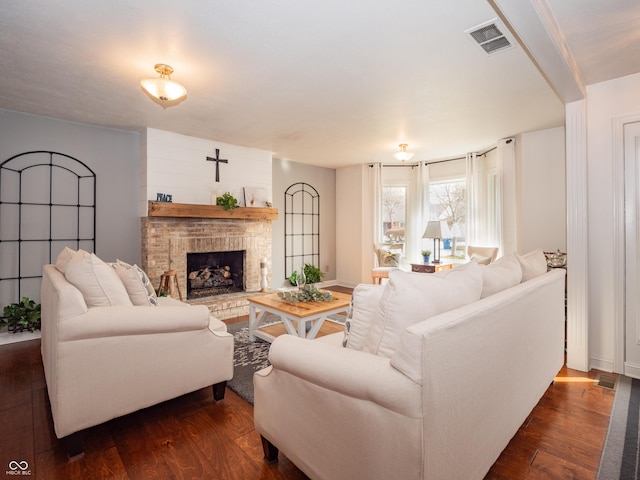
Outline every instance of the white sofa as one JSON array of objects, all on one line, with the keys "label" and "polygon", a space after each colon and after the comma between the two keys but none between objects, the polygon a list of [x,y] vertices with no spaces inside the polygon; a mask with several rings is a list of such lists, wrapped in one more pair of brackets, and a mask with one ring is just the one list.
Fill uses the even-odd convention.
[{"label": "white sofa", "polygon": [[[119,299],[112,293],[107,296],[106,305],[95,305],[97,297],[87,298],[91,282],[84,276],[76,288],[55,265],[44,265],[41,292],[42,314],[42,357],[56,435],[60,438],[68,437],[69,452],[72,456],[82,452],[82,430],[152,405],[212,385],[215,400],[223,399],[226,382],[233,377],[233,336],[226,332],[226,324],[210,316],[207,306],[190,306],[171,298],[158,298],[153,301],[159,305],[133,305],[114,280]],[[97,260],[85,253],[84,261],[96,266]],[[104,288],[104,278],[98,278],[93,287]],[[74,276],[70,270],[65,273],[74,280],[78,277]]]},{"label": "white sofa", "polygon": [[388,285],[359,285],[355,290],[347,335],[338,334],[313,341],[285,335],[274,340],[268,357],[272,365],[254,375],[255,397],[255,427],[262,437],[266,460],[277,461],[278,448],[311,479],[482,479],[552,382],[564,361],[564,270],[546,271],[546,262],[540,250],[526,256],[508,256],[484,267],[472,262],[463,267],[433,274],[392,271]]}]

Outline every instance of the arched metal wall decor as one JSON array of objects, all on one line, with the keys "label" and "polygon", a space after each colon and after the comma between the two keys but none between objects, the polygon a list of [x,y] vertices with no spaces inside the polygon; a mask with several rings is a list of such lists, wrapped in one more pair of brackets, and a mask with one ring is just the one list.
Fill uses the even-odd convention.
[{"label": "arched metal wall decor", "polygon": [[298,182],[288,187],[284,194],[285,200],[284,216],[285,220],[285,277],[289,278],[294,271],[301,268],[308,263],[320,268],[320,196],[314,187],[306,183]]},{"label": "arched metal wall decor", "polygon": [[50,151],[30,151],[13,156],[0,164],[0,282],[4,294],[13,298],[0,298],[4,303],[18,301],[24,295],[39,299],[39,288],[43,265],[51,262],[65,246],[76,249],[82,248],[91,252],[95,251],[96,211],[96,175],[88,166],[79,160],[66,154]]}]

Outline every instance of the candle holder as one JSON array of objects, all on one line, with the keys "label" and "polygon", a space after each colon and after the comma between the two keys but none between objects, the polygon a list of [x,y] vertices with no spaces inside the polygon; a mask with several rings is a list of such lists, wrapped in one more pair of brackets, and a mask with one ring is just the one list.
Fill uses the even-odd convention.
[{"label": "candle holder", "polygon": [[262,258],[260,264],[260,270],[261,280],[260,282],[261,292],[266,292],[268,287],[267,280],[267,258]]}]

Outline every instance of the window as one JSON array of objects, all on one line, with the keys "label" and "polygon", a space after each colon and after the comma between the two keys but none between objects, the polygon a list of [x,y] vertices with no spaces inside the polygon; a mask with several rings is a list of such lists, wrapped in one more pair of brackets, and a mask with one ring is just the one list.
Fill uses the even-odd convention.
[{"label": "window", "polygon": [[406,203],[407,196],[406,187],[402,186],[384,186],[382,190],[382,201],[383,243],[394,244],[404,244],[405,240],[406,212]]},{"label": "window", "polygon": [[441,257],[464,257],[465,253],[466,211],[467,204],[466,183],[466,178],[459,178],[446,181],[430,182],[429,186],[430,206],[430,218],[446,221],[450,231],[450,237],[442,240],[442,248]]}]

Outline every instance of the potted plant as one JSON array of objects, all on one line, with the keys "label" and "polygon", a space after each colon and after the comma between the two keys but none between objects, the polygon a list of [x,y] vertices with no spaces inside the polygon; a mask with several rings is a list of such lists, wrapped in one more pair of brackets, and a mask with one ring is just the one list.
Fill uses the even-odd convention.
[{"label": "potted plant", "polygon": [[[325,275],[319,268],[311,264],[304,264],[304,274],[306,279],[305,283],[310,284],[316,283],[320,282]],[[296,283],[298,272],[294,271],[288,279],[292,285],[297,286],[297,281]]]},{"label": "potted plant", "polygon": [[232,215],[234,207],[235,209],[238,205],[238,201],[233,195],[227,192],[222,195],[216,198],[216,205],[222,206],[224,210],[228,210]]},{"label": "potted plant", "polygon": [[426,249],[424,250],[422,250],[421,253],[423,257],[423,262],[425,263],[429,263],[430,261],[430,256],[432,252],[430,250]]},{"label": "potted plant", "polygon": [[13,303],[4,307],[3,314],[2,323],[7,323],[9,332],[17,333],[26,330],[32,332],[37,329],[39,330],[41,326],[41,305],[32,300],[27,297],[23,297],[19,303]]}]

